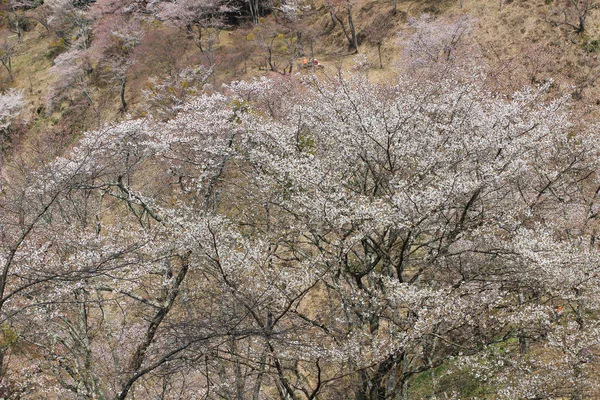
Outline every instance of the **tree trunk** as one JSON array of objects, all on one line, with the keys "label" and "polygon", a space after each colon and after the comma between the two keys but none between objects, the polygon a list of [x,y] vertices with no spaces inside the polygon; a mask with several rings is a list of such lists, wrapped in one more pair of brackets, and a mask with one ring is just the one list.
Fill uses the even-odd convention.
[{"label": "tree trunk", "polygon": [[585,30],[585,16],[580,15],[579,18],[579,24],[578,28],[577,33],[583,33]]},{"label": "tree trunk", "polygon": [[237,347],[236,343],[233,338],[230,344],[230,350],[232,355],[235,355],[235,363],[234,367],[235,375],[235,380],[236,400],[244,400],[244,392],[246,379],[244,375],[242,370],[242,366],[237,355],[238,355]]},{"label": "tree trunk", "polygon": [[165,298],[161,299],[163,304],[152,319],[146,330],[145,338],[138,345],[130,361],[129,370],[130,377],[124,379],[121,385],[121,390],[114,399],[116,400],[125,400],[129,392],[137,380],[152,369],[140,370],[146,358],[147,352],[154,340],[158,329],[170,311],[180,291],[181,285],[189,270],[189,258],[191,252],[180,257],[182,265],[177,275],[174,279]]},{"label": "tree trunk", "polygon": [[9,56],[5,58],[4,58],[1,60],[0,60],[7,71],[9,75],[9,79],[12,83],[13,82],[12,67],[11,57]]},{"label": "tree trunk", "polygon": [[19,41],[21,38],[21,29],[19,19],[17,15],[15,13],[15,26],[18,39]]},{"label": "tree trunk", "polygon": [[352,7],[350,4],[348,7],[348,18],[349,28],[351,33],[351,37],[352,39],[351,44],[355,49],[356,53],[359,53],[359,51],[356,32],[352,16]]},{"label": "tree trunk", "polygon": [[304,56],[304,49],[302,41],[302,32],[298,31],[296,33],[297,43],[296,41],[297,50],[298,48],[297,54],[301,56]]},{"label": "tree trunk", "polygon": [[253,20],[254,25],[257,25],[259,22],[259,11],[258,0],[250,0],[249,3],[250,12]]},{"label": "tree trunk", "polygon": [[272,55],[272,48],[275,38],[273,38],[270,45],[267,49],[268,53],[268,58],[267,60],[269,69],[273,72],[277,72],[275,65],[273,64]]},{"label": "tree trunk", "polygon": [[127,108],[127,104],[125,98],[125,91],[127,82],[127,78],[125,76],[121,81],[120,100],[121,98],[121,112],[125,112]]},{"label": "tree trunk", "polygon": [[198,32],[197,42],[197,46],[202,54],[204,51],[202,44],[202,29],[201,25],[198,24],[197,26]]},{"label": "tree trunk", "polygon": [[[12,15],[13,15],[15,20],[14,21],[15,32],[17,35],[19,42],[21,39],[21,28],[19,18],[14,7],[11,7]],[[9,21],[10,23],[10,18]]]},{"label": "tree trunk", "polygon": [[[405,386],[408,376],[401,371],[397,371],[399,363],[404,363],[405,356],[402,353],[399,358],[393,355],[376,366],[376,371],[374,375],[370,376],[366,369],[360,372],[360,387],[355,394],[355,400],[384,400],[398,395],[397,388]],[[407,397],[399,397],[404,400]]]},{"label": "tree trunk", "polygon": [[266,344],[261,355],[259,371],[257,375],[253,391],[252,400],[260,400],[260,392],[263,378],[265,371],[266,360],[268,348]]},{"label": "tree trunk", "polygon": [[[518,337],[519,349],[520,353],[523,354],[527,354],[529,350],[529,338],[524,335],[519,335]],[[519,300],[520,305],[521,304],[525,303],[527,299],[526,298],[525,296],[521,291],[518,296]]]}]

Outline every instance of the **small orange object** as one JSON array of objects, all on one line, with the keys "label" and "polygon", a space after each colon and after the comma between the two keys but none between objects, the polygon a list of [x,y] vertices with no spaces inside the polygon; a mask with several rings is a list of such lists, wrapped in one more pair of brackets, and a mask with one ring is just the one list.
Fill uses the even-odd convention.
[{"label": "small orange object", "polygon": [[302,63],[303,65],[307,65],[308,64],[308,60],[307,58],[303,58]]},{"label": "small orange object", "polygon": [[557,312],[560,312],[558,313],[562,312],[563,308],[562,306],[557,306]]}]

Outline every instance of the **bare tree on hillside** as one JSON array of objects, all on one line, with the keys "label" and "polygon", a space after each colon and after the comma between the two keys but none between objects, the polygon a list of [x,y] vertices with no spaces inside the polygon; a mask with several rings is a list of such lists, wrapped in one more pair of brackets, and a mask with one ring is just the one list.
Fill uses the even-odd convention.
[{"label": "bare tree on hillside", "polygon": [[[334,26],[339,23],[350,47],[357,53],[359,52],[357,35],[353,15],[353,0],[327,0],[330,16]],[[347,26],[345,21],[343,20],[347,20]]]},{"label": "bare tree on hillside", "polygon": [[589,15],[593,9],[597,8],[597,4],[596,0],[558,0],[552,8],[553,12],[550,16],[550,21],[556,24],[568,26],[572,28],[579,34],[583,33],[586,29],[586,22]]},{"label": "bare tree on hillside", "polygon": [[0,45],[0,62],[7,72],[10,80],[12,83],[13,79],[12,59],[16,54],[16,47],[14,43],[7,39],[2,43]]},{"label": "bare tree on hillside", "polygon": [[375,18],[371,25],[370,25],[365,28],[366,38],[369,43],[374,45],[377,47],[378,53],[379,65],[380,69],[383,69],[382,57],[381,50],[383,43],[385,39],[389,34],[390,29],[392,26],[392,22],[390,18],[386,18],[378,17],[380,18]]}]

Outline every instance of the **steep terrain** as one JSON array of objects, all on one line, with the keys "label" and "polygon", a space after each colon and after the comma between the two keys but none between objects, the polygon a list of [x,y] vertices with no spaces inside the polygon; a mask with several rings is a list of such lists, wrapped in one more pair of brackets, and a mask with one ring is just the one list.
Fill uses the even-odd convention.
[{"label": "steep terrain", "polygon": [[[302,58],[314,54],[330,72],[351,67],[355,55],[339,23],[334,24],[327,4],[316,1],[302,4],[291,22],[280,12],[266,13],[255,26],[245,18],[230,19],[217,33],[205,33],[203,52],[189,33],[155,10],[122,14],[127,4],[93,2],[86,8],[78,9],[89,33],[91,45],[85,60],[77,61],[85,65],[81,77],[67,85],[67,101],[49,110],[49,95],[56,80],[61,80],[61,69],[52,70],[53,59],[79,45],[77,21],[63,21],[54,16],[52,2],[29,10],[16,6],[16,14],[23,24],[21,39],[16,38],[13,13],[5,12],[3,43],[10,48],[13,81],[5,68],[2,72],[2,85],[5,90],[11,87],[24,89],[28,105],[21,117],[30,131],[57,131],[64,135],[72,135],[124,116],[119,97],[120,83],[103,63],[116,53],[106,46],[113,28],[130,24],[142,32],[134,49],[118,56],[128,58],[124,73],[127,79],[124,95],[129,107],[126,111],[135,116],[144,113],[144,89],[152,85],[151,78],[165,79],[183,70],[201,65],[207,68],[214,62],[214,72],[209,81],[213,90],[220,90],[220,83],[272,73],[286,74],[291,60],[293,74],[299,72]],[[569,5],[556,1],[515,1],[504,4],[479,1],[410,2],[398,1],[396,14],[392,14],[393,4],[387,1],[358,1],[351,4],[359,48],[374,68],[371,74],[374,79],[386,80],[399,70],[397,63],[402,50],[397,33],[407,30],[407,20],[428,13],[437,18],[453,20],[467,14],[471,18],[474,37],[485,60],[497,75],[499,89],[508,91],[553,79],[562,91],[576,93],[577,107],[587,114],[598,97],[595,82],[600,72],[598,57],[600,34],[598,27],[599,11],[593,7],[588,14],[585,32],[579,33],[567,23],[563,11]],[[379,71],[378,42],[381,48],[383,70]],[[343,6],[337,13],[343,22],[346,16]],[[86,85],[89,99],[80,93]],[[115,23],[113,13],[124,15]],[[48,30],[35,19],[47,21]],[[205,48],[210,42],[211,50]]]},{"label": "steep terrain", "polygon": [[0,398],[147,399],[315,399],[400,400],[431,398],[599,398],[600,314],[598,235],[600,148],[593,126],[600,116],[600,9],[594,0],[435,1],[367,0],[262,1],[183,0],[154,2],[121,0],[31,2],[10,0],[3,5],[0,52]]}]

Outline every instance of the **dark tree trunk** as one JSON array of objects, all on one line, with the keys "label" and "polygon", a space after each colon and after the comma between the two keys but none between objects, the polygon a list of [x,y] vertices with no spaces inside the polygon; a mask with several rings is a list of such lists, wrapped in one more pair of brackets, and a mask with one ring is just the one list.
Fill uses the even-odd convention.
[{"label": "dark tree trunk", "polygon": [[351,35],[351,44],[354,48],[357,54],[359,52],[357,37],[355,27],[352,16],[352,9],[350,5],[348,8],[348,19],[349,27]]},{"label": "dark tree trunk", "polygon": [[121,80],[120,100],[121,98],[121,112],[125,112],[127,108],[127,103],[125,99],[125,91],[127,82],[127,78],[126,77]]}]

